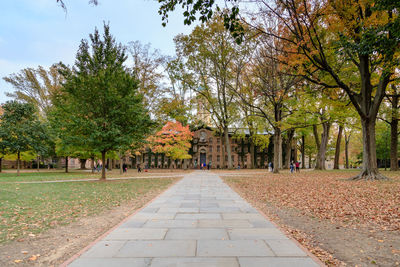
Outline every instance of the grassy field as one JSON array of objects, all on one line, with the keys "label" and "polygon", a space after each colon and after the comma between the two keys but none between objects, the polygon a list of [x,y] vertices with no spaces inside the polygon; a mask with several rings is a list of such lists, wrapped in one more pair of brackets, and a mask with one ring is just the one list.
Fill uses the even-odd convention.
[{"label": "grassy field", "polygon": [[50,172],[52,173],[22,173],[21,177],[16,177],[15,173],[5,173],[0,175],[1,181],[9,181],[9,183],[2,183],[0,187],[0,243],[25,237],[34,235],[51,227],[70,223],[79,217],[97,214],[103,211],[119,205],[130,200],[138,199],[147,193],[165,188],[177,179],[175,178],[137,179],[105,182],[84,182],[24,184],[10,181],[57,180],[73,178],[88,178],[93,176],[91,174],[83,173],[71,173],[67,174]]},{"label": "grassy field", "polygon": [[[99,179],[101,175],[99,172],[91,173],[91,171],[71,170],[68,174],[61,170],[56,171],[52,170],[42,170],[38,172],[35,170],[28,171],[24,170],[18,177],[15,170],[7,170],[0,173],[0,183],[5,182],[24,182],[41,181],[64,180],[71,180],[94,179]],[[134,169],[129,169],[127,173],[120,174],[119,169],[115,169],[107,172],[107,178],[134,177],[146,177],[167,175],[168,176],[187,173],[189,171],[179,170],[152,169],[147,172],[143,172],[139,173]]]}]

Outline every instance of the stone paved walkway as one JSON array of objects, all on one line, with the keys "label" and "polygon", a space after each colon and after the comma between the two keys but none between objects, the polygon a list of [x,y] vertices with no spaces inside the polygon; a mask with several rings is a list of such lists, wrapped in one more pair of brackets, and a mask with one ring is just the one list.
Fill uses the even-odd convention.
[{"label": "stone paved walkway", "polygon": [[196,171],[187,175],[175,185],[158,197],[155,201],[133,216],[103,239],[97,243],[68,266],[74,267],[81,266],[179,266],[224,266],[231,267],[240,266],[244,267],[271,266],[319,266],[299,247],[225,184],[218,176],[207,171]]}]

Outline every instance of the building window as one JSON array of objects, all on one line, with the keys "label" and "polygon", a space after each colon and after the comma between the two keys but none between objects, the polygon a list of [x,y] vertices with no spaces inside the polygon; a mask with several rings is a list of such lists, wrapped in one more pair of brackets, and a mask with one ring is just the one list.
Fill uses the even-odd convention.
[{"label": "building window", "polygon": [[212,146],[210,144],[209,148],[209,152],[212,153]]},{"label": "building window", "polygon": [[234,155],[231,156],[232,162],[234,162],[234,157],[235,159]]},{"label": "building window", "polygon": [[220,157],[221,156],[217,155],[217,162],[220,162]]},{"label": "building window", "polygon": [[212,143],[213,142],[213,138],[209,138],[209,143]]},{"label": "building window", "polygon": [[220,138],[217,138],[217,142],[220,143]]},{"label": "building window", "polygon": [[209,158],[209,162],[212,162],[212,156],[210,154]]},{"label": "building window", "polygon": [[217,152],[220,152],[220,146],[218,144],[217,148]]}]

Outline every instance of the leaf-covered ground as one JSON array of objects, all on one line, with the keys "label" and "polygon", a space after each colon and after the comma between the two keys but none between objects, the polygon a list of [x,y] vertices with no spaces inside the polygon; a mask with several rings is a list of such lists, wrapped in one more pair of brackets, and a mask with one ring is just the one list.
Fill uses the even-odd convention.
[{"label": "leaf-covered ground", "polygon": [[171,178],[137,179],[120,181],[104,182],[88,182],[54,183],[22,184],[16,183],[2,183],[0,189],[0,243],[26,237],[33,236],[49,228],[59,225],[64,225],[69,223],[80,217],[85,217],[90,216],[119,205],[123,203],[134,199],[138,199],[148,192],[155,191],[165,188],[177,179]]},{"label": "leaf-covered ground", "polygon": [[251,192],[248,197],[255,198],[274,203],[279,206],[298,209],[304,213],[323,219],[327,219],[345,225],[366,225],[385,230],[400,230],[400,178],[398,174],[384,173],[392,178],[390,181],[349,181],[344,179],[354,176],[354,172],[336,171],[305,171],[299,173],[291,174],[286,172],[281,174],[273,175],[269,173],[254,175],[244,177],[226,178],[233,182],[245,192]]},{"label": "leaf-covered ground", "polygon": [[224,179],[228,183],[246,199],[265,213],[284,228],[291,235],[308,248],[323,261],[330,266],[336,266],[342,263],[334,258],[341,260],[351,265],[368,265],[373,264],[393,266],[400,265],[400,251],[396,248],[400,246],[400,173],[383,172],[385,175],[391,177],[391,181],[348,181],[347,178],[354,176],[358,173],[354,171],[304,171],[292,174],[286,171],[279,174],[272,174],[266,171],[259,171],[250,170],[237,172],[218,172]]}]

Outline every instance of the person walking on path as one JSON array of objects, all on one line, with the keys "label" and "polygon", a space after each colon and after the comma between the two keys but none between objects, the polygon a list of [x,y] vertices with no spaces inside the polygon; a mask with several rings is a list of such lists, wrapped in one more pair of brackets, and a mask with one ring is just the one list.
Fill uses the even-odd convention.
[{"label": "person walking on path", "polygon": [[[293,173],[294,171],[294,165],[292,160],[290,163],[290,172]],[[296,163],[297,165],[297,162]]]},{"label": "person walking on path", "polygon": [[140,164],[138,164],[137,167],[138,173],[140,173],[142,171],[141,168]]},{"label": "person walking on path", "polygon": [[300,162],[296,161],[295,165],[296,167],[296,172],[300,172]]}]

